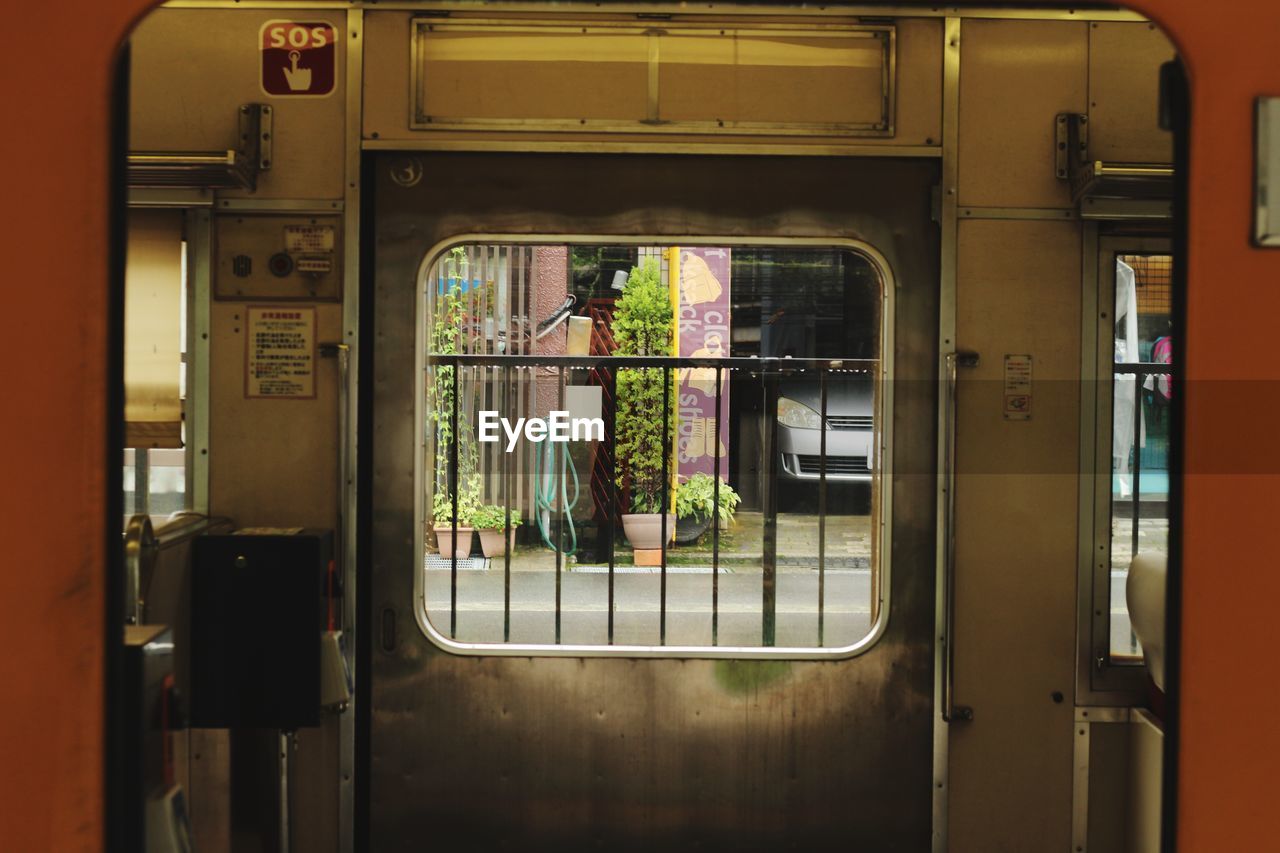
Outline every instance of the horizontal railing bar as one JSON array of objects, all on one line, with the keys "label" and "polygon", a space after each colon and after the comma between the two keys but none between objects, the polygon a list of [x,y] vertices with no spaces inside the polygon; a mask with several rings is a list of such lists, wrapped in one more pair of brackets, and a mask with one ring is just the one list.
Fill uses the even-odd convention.
[{"label": "horizontal railing bar", "polygon": [[1170,376],[1174,376],[1176,372],[1172,365],[1165,363],[1114,363],[1113,368],[1113,375]]},{"label": "horizontal railing bar", "polygon": [[760,357],[718,357],[592,356],[466,354],[428,354],[428,367],[441,365],[594,368],[617,367],[621,368],[698,367],[760,370],[765,369],[780,371],[814,369],[839,370],[879,369],[880,361],[873,359],[827,359]]}]

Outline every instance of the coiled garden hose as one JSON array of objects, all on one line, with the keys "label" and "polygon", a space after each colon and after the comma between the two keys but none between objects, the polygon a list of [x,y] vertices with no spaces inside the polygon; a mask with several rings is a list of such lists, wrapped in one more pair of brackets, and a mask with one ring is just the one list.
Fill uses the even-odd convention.
[{"label": "coiled garden hose", "polygon": [[[579,498],[580,488],[576,467],[570,463],[568,452],[563,442],[542,441],[539,450],[535,455],[535,514],[540,534],[544,543],[553,550],[559,549],[550,530],[552,513],[555,507],[557,487],[570,544],[568,550],[560,549],[567,557],[575,554],[577,546],[576,530],[573,523],[572,512]],[[573,494],[570,500],[567,488],[566,469],[572,478]]]}]

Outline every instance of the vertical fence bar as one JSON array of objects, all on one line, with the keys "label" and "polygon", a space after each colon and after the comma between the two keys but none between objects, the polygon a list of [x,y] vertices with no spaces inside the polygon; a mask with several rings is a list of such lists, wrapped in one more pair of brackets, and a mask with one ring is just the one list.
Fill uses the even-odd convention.
[{"label": "vertical fence bar", "polygon": [[778,479],[774,469],[778,462],[778,429],[777,425],[778,371],[766,368],[762,371],[766,425],[761,469],[765,479],[762,498],[763,520],[762,552],[762,646],[771,647],[776,644],[776,580]]},{"label": "vertical fence bar", "polygon": [[829,369],[822,366],[820,376],[820,414],[818,508],[818,647],[824,646],[825,599],[825,565],[827,474],[827,439],[828,387]]},{"label": "vertical fence bar", "polygon": [[[511,454],[503,447],[501,453],[502,481],[501,485],[504,504],[505,518],[503,533],[504,571],[504,643],[510,643],[511,599],[511,552],[513,547],[511,523]],[[504,414],[510,421],[512,412],[513,391],[512,386],[512,368],[508,365],[503,367],[503,406]]]},{"label": "vertical fence bar", "polygon": [[457,605],[458,515],[459,511],[458,500],[458,460],[458,399],[459,395],[458,374],[460,365],[455,361],[452,367],[451,382],[452,387],[451,406],[451,443],[449,466],[449,476],[451,507],[451,530],[450,534],[452,543],[451,557],[450,638],[456,638]]},{"label": "vertical fence bar", "polygon": [[615,544],[617,520],[617,493],[616,430],[617,395],[617,369],[611,365],[608,369],[609,385],[609,427],[608,431],[609,451],[609,474],[607,523],[608,531],[608,642],[611,646],[614,642],[615,600]]},{"label": "vertical fence bar", "polygon": [[[556,519],[556,529],[553,549],[555,553],[555,642],[558,646],[561,642],[562,620],[563,506],[562,500],[563,484],[561,480],[554,494]],[[547,460],[546,474],[539,475],[555,484],[555,477],[549,476],[555,463],[556,451],[548,441],[547,446],[550,450],[544,455]],[[557,388],[558,409],[563,409],[564,385],[564,366],[558,369]]]},{"label": "vertical fence bar", "polygon": [[662,369],[663,392],[662,469],[661,492],[662,497],[660,505],[661,554],[660,565],[661,578],[660,585],[661,592],[660,609],[660,644],[665,646],[666,640],[667,606],[667,562],[668,512],[670,489],[670,415],[670,369],[664,365]]},{"label": "vertical fence bar", "polygon": [[721,437],[722,367],[717,365],[715,371],[715,400],[714,404],[715,422],[715,430],[713,440],[713,491],[712,530],[713,552],[712,579],[712,646],[718,645],[718,591],[720,511]]}]

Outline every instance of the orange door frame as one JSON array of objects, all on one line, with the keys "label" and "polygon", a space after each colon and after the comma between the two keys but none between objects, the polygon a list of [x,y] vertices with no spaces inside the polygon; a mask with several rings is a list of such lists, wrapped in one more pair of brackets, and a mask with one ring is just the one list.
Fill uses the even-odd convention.
[{"label": "orange door frame", "polygon": [[[0,140],[9,173],[3,229],[9,408],[0,430],[0,452],[9,485],[2,493],[7,566],[0,574],[0,599],[6,607],[0,681],[7,693],[0,714],[5,772],[0,779],[0,836],[9,850],[40,851],[101,850],[104,801],[105,475],[108,385],[108,202],[112,71],[119,42],[152,3],[147,0],[28,2],[11,15],[10,45],[0,55],[10,127]],[[1275,58],[1280,9],[1272,0],[1235,0],[1230,9],[1196,0],[1135,0],[1130,5],[1155,19],[1175,41],[1189,69],[1192,103],[1186,374],[1181,716],[1178,834],[1182,851],[1262,850],[1276,845],[1270,800],[1280,751],[1280,728],[1272,719],[1280,659],[1271,649],[1280,582],[1271,531],[1280,512],[1280,454],[1272,426],[1280,420],[1280,396],[1256,383],[1280,376],[1280,364],[1270,362],[1280,316],[1280,253],[1250,246],[1253,98],[1280,92],[1280,65]],[[1255,383],[1213,383],[1222,379],[1249,379]]]}]

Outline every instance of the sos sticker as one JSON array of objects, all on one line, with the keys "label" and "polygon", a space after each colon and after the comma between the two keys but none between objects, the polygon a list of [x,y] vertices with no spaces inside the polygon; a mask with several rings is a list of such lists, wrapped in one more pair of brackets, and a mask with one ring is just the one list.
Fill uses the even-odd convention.
[{"label": "sos sticker", "polygon": [[268,95],[278,97],[324,97],[334,92],[336,60],[336,30],[332,24],[270,20],[260,30],[260,49],[261,89]]}]

